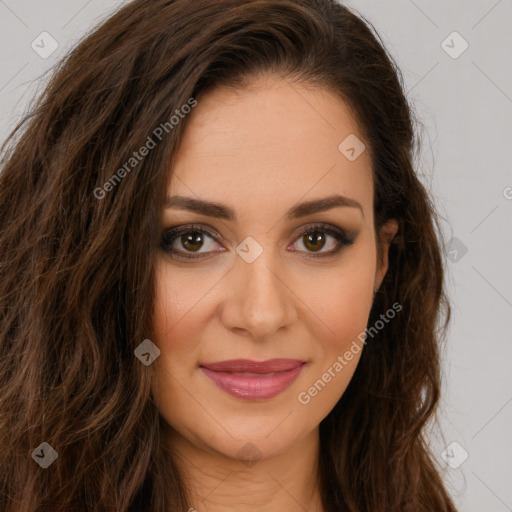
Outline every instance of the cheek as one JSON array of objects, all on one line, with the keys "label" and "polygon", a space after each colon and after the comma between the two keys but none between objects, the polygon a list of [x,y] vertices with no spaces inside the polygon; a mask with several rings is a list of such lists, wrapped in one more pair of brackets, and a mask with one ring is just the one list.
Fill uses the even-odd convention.
[{"label": "cheek", "polygon": [[192,404],[188,390],[199,354],[199,347],[192,340],[199,340],[202,326],[197,317],[201,309],[201,297],[205,295],[210,287],[199,279],[194,279],[192,286],[182,273],[169,271],[169,266],[165,262],[157,264],[153,330],[154,342],[161,351],[155,362],[155,377],[151,383],[152,392],[160,413],[168,425],[186,430],[187,423],[183,418],[193,421],[200,421],[198,413]]},{"label": "cheek", "polygon": [[195,348],[190,345],[190,340],[201,340],[200,334],[211,312],[205,310],[208,303],[207,296],[212,294],[212,289],[220,277],[213,272],[204,272],[200,268],[193,271],[174,268],[166,262],[159,262],[156,268],[156,291],[154,307],[154,321],[153,328],[157,343],[162,345],[167,352],[175,352],[178,357],[183,345],[187,346],[189,350]]},{"label": "cheek", "polygon": [[344,393],[354,375],[364,347],[364,337],[373,296],[373,277],[364,265],[359,269],[348,273],[334,284],[330,282],[326,287],[328,294],[318,294],[311,297],[315,306],[315,311],[327,327],[330,335],[326,336],[316,336],[315,348],[313,352],[315,362],[311,367],[311,372],[297,397],[298,402],[308,410],[312,418],[324,418],[333,408]]},{"label": "cheek", "polygon": [[[311,308],[311,335],[315,340],[313,358],[316,363],[312,365],[310,375],[298,398],[299,403],[306,405],[320,417],[324,417],[335,405],[345,391],[356,369],[364,347],[365,332],[372,303],[375,277],[375,262],[371,245],[361,244],[361,250],[351,252],[335,274],[335,279],[332,272],[322,276],[312,271],[310,278],[315,278],[317,286],[311,287],[308,296],[308,304]],[[321,327],[322,334],[318,331],[314,334],[313,329],[315,325]]]},{"label": "cheek", "polygon": [[352,283],[348,280],[342,284],[331,287],[330,299],[319,309],[325,322],[334,333],[336,338],[342,343],[358,335],[360,331],[365,329],[367,323],[372,301],[373,293],[373,289],[370,283],[363,287],[361,282],[356,282]]},{"label": "cheek", "polygon": [[375,273],[374,261],[370,249],[360,253],[355,251],[351,254],[345,265],[341,267],[334,277],[332,272],[321,277],[311,274],[311,279],[317,282],[316,287],[311,287],[307,297],[312,313],[317,316],[328,330],[329,334],[325,339],[325,350],[332,353],[333,350],[341,350],[365,330],[373,300]]},{"label": "cheek", "polygon": [[203,292],[202,280],[196,277],[191,281],[187,278],[189,273],[177,271],[171,271],[171,266],[163,262],[159,262],[156,267],[155,324],[161,330],[166,327],[168,331],[183,318],[191,310],[193,306],[207,290],[207,286]]},{"label": "cheek", "polygon": [[179,383],[185,381],[192,370],[192,364],[195,360],[193,352],[195,348],[185,341],[197,339],[194,329],[194,322],[190,322],[192,306],[199,299],[193,300],[198,292],[195,286],[184,286],[176,276],[181,274],[169,272],[165,263],[159,263],[156,268],[156,283],[154,308],[153,341],[160,351],[160,355],[155,362],[156,377],[153,382],[153,392],[162,412],[165,416],[166,406],[169,396],[180,396],[179,389]]}]

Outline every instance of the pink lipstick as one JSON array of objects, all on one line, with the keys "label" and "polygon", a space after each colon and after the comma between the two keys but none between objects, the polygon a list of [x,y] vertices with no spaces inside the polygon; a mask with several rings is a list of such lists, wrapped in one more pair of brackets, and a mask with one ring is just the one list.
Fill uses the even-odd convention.
[{"label": "pink lipstick", "polygon": [[246,400],[264,400],[276,396],[288,388],[303,369],[305,362],[300,360],[290,359],[272,359],[264,361],[254,361],[242,359],[224,361],[200,364],[200,369],[221,389],[232,396]]}]

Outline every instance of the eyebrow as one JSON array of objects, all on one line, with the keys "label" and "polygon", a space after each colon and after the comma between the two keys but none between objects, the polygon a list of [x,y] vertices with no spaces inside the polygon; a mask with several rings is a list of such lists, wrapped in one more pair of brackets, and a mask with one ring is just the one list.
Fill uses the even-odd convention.
[{"label": "eyebrow", "polygon": [[[188,197],[175,195],[167,197],[165,205],[166,209],[181,209],[191,211],[203,215],[235,222],[236,220],[236,213],[232,208],[224,204]],[[297,204],[287,211],[286,216],[290,220],[325,211],[338,207],[349,207],[359,209],[364,219],[364,213],[362,205],[357,201],[350,198],[337,194],[323,198],[300,203]]]}]

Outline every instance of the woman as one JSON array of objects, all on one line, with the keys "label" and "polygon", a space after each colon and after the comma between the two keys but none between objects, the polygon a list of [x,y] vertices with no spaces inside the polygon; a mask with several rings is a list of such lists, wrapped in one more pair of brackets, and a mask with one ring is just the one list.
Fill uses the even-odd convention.
[{"label": "woman", "polygon": [[0,183],[1,439],[1,510],[10,511],[229,511],[278,510],[347,511],[455,511],[423,435],[440,399],[439,344],[449,319],[436,214],[432,202],[413,170],[414,130],[398,69],[366,22],[344,6],[325,0],[136,0],[126,5],[87,37],[64,59],[33,112],[17,127],[4,151]]}]

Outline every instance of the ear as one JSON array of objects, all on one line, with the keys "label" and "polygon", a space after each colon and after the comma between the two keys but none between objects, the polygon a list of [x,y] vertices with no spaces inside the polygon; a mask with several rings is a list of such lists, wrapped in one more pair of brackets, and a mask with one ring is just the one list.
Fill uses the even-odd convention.
[{"label": "ear", "polygon": [[382,226],[378,235],[381,247],[381,254],[377,261],[374,288],[374,293],[378,290],[387,272],[389,266],[388,255],[390,245],[399,228],[397,221],[394,219],[390,219]]}]

